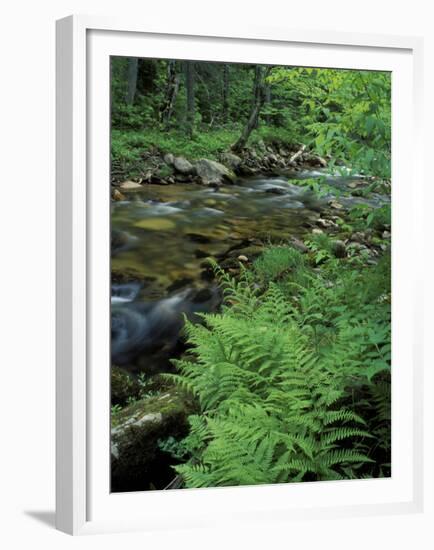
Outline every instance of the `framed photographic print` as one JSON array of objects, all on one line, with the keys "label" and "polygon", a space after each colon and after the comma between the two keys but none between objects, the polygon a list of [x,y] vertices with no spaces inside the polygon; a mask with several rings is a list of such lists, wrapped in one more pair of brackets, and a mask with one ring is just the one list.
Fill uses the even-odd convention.
[{"label": "framed photographic print", "polygon": [[165,28],[151,24],[76,16],[58,21],[57,58],[57,526],[70,534],[123,530],[212,525],[231,521],[418,511],[421,506],[421,348],[416,323],[421,305],[417,299],[418,221],[422,189],[418,159],[421,42],[417,39],[293,31]]}]

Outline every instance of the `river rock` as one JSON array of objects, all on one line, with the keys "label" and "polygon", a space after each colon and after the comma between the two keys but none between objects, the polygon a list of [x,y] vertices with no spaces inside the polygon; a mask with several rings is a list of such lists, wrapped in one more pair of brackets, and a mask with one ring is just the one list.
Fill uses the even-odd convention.
[{"label": "river rock", "polygon": [[315,223],[323,228],[336,227],[337,225],[333,220],[318,218]]},{"label": "river rock", "polygon": [[332,207],[330,208],[338,209],[342,209],[343,207],[343,205],[337,201],[336,200],[332,200],[328,202],[330,203],[328,204]]},{"label": "river rock", "polygon": [[122,182],[119,187],[123,190],[125,191],[129,191],[142,189],[143,186],[142,185],[138,183],[133,181],[128,180],[123,182]]},{"label": "river rock", "polygon": [[174,229],[176,227],[174,222],[168,219],[164,218],[159,218],[155,217],[153,218],[149,218],[141,220],[135,223],[134,226],[144,229],[155,231],[161,231]]},{"label": "river rock", "polygon": [[111,234],[111,248],[112,254],[124,249],[128,246],[130,237],[127,232],[114,229],[112,229]]},{"label": "river rock", "polygon": [[255,244],[244,246],[241,243],[241,246],[237,245],[231,248],[225,253],[220,256],[222,258],[230,258],[234,259],[238,261],[250,261],[262,254],[264,250],[264,246],[260,244]]},{"label": "river rock", "polygon": [[118,268],[112,265],[111,272],[111,282],[121,284],[133,282],[139,282],[143,284],[149,284],[155,280],[155,278],[150,276],[144,277],[142,273],[138,270],[133,267],[126,267]]},{"label": "river rock", "polygon": [[241,164],[241,158],[234,154],[229,152],[226,152],[221,155],[221,162],[231,170],[235,172],[238,170]]},{"label": "river rock", "polygon": [[354,242],[360,243],[364,243],[367,239],[366,235],[362,232],[356,232],[351,235],[351,240]]},{"label": "river rock", "polygon": [[265,144],[263,140],[261,139],[259,139],[256,144],[256,148],[263,153],[265,153],[267,149]]},{"label": "river rock", "polygon": [[192,284],[194,280],[188,277],[184,277],[176,280],[167,287],[167,292],[171,293],[175,292]]},{"label": "river rock", "polygon": [[170,166],[172,166],[174,162],[175,158],[173,154],[169,153],[168,153],[164,155],[163,159],[166,164]]},{"label": "river rock", "polygon": [[195,170],[193,165],[186,159],[183,157],[175,157],[173,161],[173,165],[176,171],[183,175],[187,175],[194,174]]},{"label": "river rock", "polygon": [[243,163],[239,168],[238,172],[242,175],[247,176],[252,176],[258,174],[259,170],[260,169],[247,165],[249,164]]},{"label": "river rock", "polygon": [[212,240],[210,237],[202,234],[196,233],[186,233],[185,236],[194,242],[196,242],[202,244],[206,244],[211,242]]},{"label": "river rock", "polygon": [[278,187],[273,187],[268,189],[267,190],[266,188],[265,193],[279,195],[284,195],[288,193],[283,189]]},{"label": "river rock", "polygon": [[112,199],[115,201],[121,201],[125,200],[125,196],[117,189],[113,189],[112,194]]},{"label": "river rock", "polygon": [[[122,411],[114,416],[111,431],[112,491],[133,491],[149,489],[151,481],[157,488],[162,488],[169,483],[174,476],[169,467],[173,462],[173,458],[161,451],[158,442],[170,436],[176,439],[180,439],[186,435],[188,430],[187,416],[194,410],[190,399],[172,387],[171,389],[151,397],[146,397],[128,406]],[[161,486],[156,486],[160,480]]]},{"label": "river rock", "polygon": [[198,290],[194,290],[191,294],[190,299],[193,303],[198,304],[211,301],[214,297],[213,291],[210,288],[206,287]]},{"label": "river rock", "polygon": [[303,253],[307,253],[309,250],[307,246],[301,240],[297,238],[292,236],[289,240],[290,244],[297,250]]},{"label": "river rock", "polygon": [[215,161],[204,159],[200,159],[196,164],[196,172],[204,185],[220,184],[225,182],[234,183],[236,178],[234,173],[225,166]]}]

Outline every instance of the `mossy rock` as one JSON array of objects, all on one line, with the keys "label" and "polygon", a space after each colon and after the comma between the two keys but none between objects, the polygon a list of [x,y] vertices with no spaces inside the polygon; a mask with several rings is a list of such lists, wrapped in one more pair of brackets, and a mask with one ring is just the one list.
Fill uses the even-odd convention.
[{"label": "mossy rock", "polygon": [[116,492],[144,490],[152,488],[163,488],[176,475],[169,465],[174,463],[173,458],[163,453],[158,445],[158,441],[170,437],[180,441],[188,432],[188,415],[194,411],[194,404],[189,396],[172,387],[165,391],[149,397],[145,397],[126,407],[113,418],[111,434],[111,477],[112,491]]}]

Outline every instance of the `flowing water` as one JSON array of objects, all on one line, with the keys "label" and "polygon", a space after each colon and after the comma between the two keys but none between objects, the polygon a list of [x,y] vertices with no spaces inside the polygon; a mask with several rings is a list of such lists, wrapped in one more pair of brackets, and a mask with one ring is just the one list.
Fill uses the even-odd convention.
[{"label": "flowing water", "polygon": [[[193,318],[196,312],[216,310],[220,302],[220,293],[208,276],[206,257],[224,258],[232,251],[240,250],[239,254],[262,243],[285,241],[291,236],[302,238],[333,195],[317,199],[313,192],[287,182],[289,177],[256,177],[238,181],[234,184],[218,188],[204,187],[196,184],[148,185],[141,190],[130,194],[128,200],[112,203],[112,357],[113,363],[152,373],[164,370],[168,359],[175,351],[184,314]],[[347,190],[350,183],[361,178],[328,175],[325,182],[340,192]],[[341,195],[338,200],[346,207],[365,199]],[[298,179],[325,176],[320,171],[297,174]],[[381,196],[373,199],[381,204]]]}]

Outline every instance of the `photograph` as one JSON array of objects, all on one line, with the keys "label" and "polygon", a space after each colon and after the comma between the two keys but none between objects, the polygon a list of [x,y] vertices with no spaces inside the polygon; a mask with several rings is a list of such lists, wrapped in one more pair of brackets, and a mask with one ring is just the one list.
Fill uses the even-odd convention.
[{"label": "photograph", "polygon": [[237,63],[200,60],[110,56],[110,181],[104,182],[110,198],[111,363],[105,367],[110,378],[110,484],[112,493],[390,478],[391,473],[391,72],[383,71]]}]

